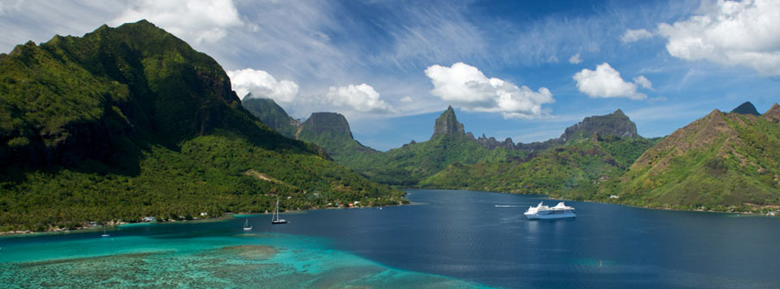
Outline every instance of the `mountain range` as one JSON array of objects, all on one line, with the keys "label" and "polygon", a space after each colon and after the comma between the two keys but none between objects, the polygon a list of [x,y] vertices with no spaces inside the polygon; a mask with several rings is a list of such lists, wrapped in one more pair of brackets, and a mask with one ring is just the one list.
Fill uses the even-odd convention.
[{"label": "mountain range", "polygon": [[322,130],[307,133],[307,140],[323,147],[327,152],[338,151],[335,160],[377,182],[408,187],[462,189],[530,194],[545,194],[559,198],[613,202],[646,207],[693,210],[744,211],[767,211],[780,203],[780,178],[777,170],[780,153],[775,148],[780,147],[778,118],[780,110],[775,106],[761,116],[750,102],[745,102],[730,113],[716,111],[664,138],[646,139],[637,134],[636,125],[619,109],[610,114],[588,117],[566,129],[559,138],[531,144],[513,143],[511,139],[501,141],[483,136],[476,138],[458,121],[452,106],[445,110],[435,121],[431,139],[421,143],[413,142],[386,152],[378,152],[360,145],[360,150],[342,149],[359,143],[353,139],[343,116],[339,118],[338,137],[328,137],[335,133]]},{"label": "mountain range", "polygon": [[528,144],[482,136],[477,138],[460,122],[451,106],[436,119],[430,139],[382,152],[369,148],[354,139],[345,116],[331,112],[315,113],[303,122],[292,118],[272,100],[247,97],[242,102],[231,88],[230,78],[215,60],[145,20],[112,28],[105,25],[82,37],[58,36],[40,45],[30,42],[20,45],[8,54],[0,54],[0,231],[37,230],[78,227],[88,222],[135,221],[149,215],[161,220],[188,219],[199,215],[218,216],[226,212],[263,212],[273,207],[280,196],[282,210],[333,207],[358,202],[374,206],[406,203],[403,192],[392,187],[450,188],[547,195],[569,199],[592,200],[658,208],[729,211],[765,211],[780,206],[780,107],[776,104],[761,116],[749,101],[727,114],[717,110],[662,139],[648,139],[638,136],[636,126],[620,109],[610,114],[589,117],[565,130],[559,138]]},{"label": "mountain range", "polygon": [[0,220],[1,231],[38,230],[80,226],[87,222],[134,221],[151,215],[160,220],[176,220],[201,215],[218,216],[226,212],[263,212],[272,208],[280,195],[282,210],[337,206],[357,201],[369,205],[386,205],[406,202],[402,191],[372,182],[333,161],[318,146],[284,137],[267,126],[247,111],[231,87],[230,79],[220,65],[210,57],[194,50],[185,42],[146,21],[114,27],[103,26],[81,37],[57,36],[40,45],[30,42],[16,47],[11,53],[0,55]]}]

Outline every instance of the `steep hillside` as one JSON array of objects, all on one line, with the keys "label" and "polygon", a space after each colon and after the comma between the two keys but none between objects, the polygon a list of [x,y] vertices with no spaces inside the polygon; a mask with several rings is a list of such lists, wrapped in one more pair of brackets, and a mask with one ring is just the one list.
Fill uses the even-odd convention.
[{"label": "steep hillside", "polygon": [[336,161],[343,164],[348,163],[357,158],[365,157],[378,152],[361,144],[354,139],[350,129],[349,124],[344,116],[337,113],[325,112],[319,113],[312,113],[310,117],[302,124],[296,139],[313,143],[325,149],[328,154]]},{"label": "steep hillside", "polygon": [[8,55],[0,55],[0,214],[1,230],[46,230],[58,226],[76,226],[88,221],[136,220],[144,216],[156,216],[160,220],[183,218],[207,212],[214,217],[226,211],[259,212],[272,208],[277,195],[284,195],[282,209],[319,207],[360,200],[363,204],[385,204],[403,202],[403,193],[372,182],[329,160],[317,147],[280,136],[242,108],[226,74],[212,58],[194,50],[183,41],[145,21],[114,28],[102,27],[82,37],[57,37],[40,45],[29,43],[18,46]]},{"label": "steep hillside", "polygon": [[602,190],[603,194],[619,194],[621,202],[634,205],[688,209],[704,209],[726,210],[729,206],[736,210],[747,211],[763,206],[780,204],[780,125],[778,119],[780,108],[775,104],[763,117],[751,114],[725,113],[715,110],[705,117],[679,129],[642,155],[619,181],[612,182]]},{"label": "steep hillside", "polygon": [[262,122],[281,134],[288,138],[295,139],[299,128],[301,124],[299,120],[294,119],[287,114],[286,111],[277,104],[272,99],[258,98],[254,98],[250,96],[245,97],[241,103],[243,107],[253,115],[259,118]]}]

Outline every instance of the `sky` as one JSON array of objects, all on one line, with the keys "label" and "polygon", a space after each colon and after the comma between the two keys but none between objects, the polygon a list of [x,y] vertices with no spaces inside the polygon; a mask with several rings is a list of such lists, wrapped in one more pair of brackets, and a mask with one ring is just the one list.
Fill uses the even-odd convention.
[{"label": "sky", "polygon": [[188,42],[192,47],[215,58],[227,72],[238,96],[272,98],[294,118],[306,119],[312,112],[330,111],[345,114],[357,141],[379,150],[393,149],[413,140],[418,142],[430,139],[435,118],[451,104],[467,132],[526,143],[554,138],[586,116],[607,114],[620,109],[637,124],[638,133],[645,137],[665,136],[716,109],[726,112],[749,100],[763,113],[780,99],[780,0],[707,1],[563,0],[559,1],[449,0],[411,1],[397,0],[155,0],[121,1],[114,0],[52,1],[0,0],[0,52],[10,52],[15,45],[31,41],[44,43],[56,34],[81,36],[107,23],[110,27],[145,19]]}]

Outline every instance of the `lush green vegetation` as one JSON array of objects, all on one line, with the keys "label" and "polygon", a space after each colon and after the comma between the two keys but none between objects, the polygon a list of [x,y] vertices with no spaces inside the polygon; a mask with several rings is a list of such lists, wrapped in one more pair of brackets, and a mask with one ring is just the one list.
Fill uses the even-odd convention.
[{"label": "lush green vegetation", "polygon": [[153,146],[143,153],[139,175],[99,174],[90,172],[100,170],[103,164],[89,161],[75,167],[26,172],[23,182],[3,184],[3,193],[0,197],[0,222],[6,230],[27,229],[42,230],[55,226],[73,226],[82,222],[116,220],[137,221],[144,216],[154,216],[158,220],[191,218],[204,211],[213,217],[228,212],[265,212],[273,209],[277,196],[281,196],[280,210],[332,207],[357,201],[368,206],[384,206],[406,202],[403,193],[369,181],[343,167],[312,154],[297,154],[267,150],[254,146],[242,136],[232,132],[217,130],[211,135],[197,137],[182,144],[179,152],[160,146]]},{"label": "lush green vegetation", "polygon": [[259,118],[262,122],[281,134],[292,139],[296,139],[298,128],[296,124],[298,121],[289,116],[283,108],[282,108],[271,99],[247,97],[242,102],[242,106],[255,116]]},{"label": "lush green vegetation", "polygon": [[377,182],[401,186],[415,186],[422,180],[443,170],[452,164],[458,163],[463,164],[475,164],[481,161],[493,161],[504,160],[511,156],[518,157],[525,156],[527,152],[512,150],[508,150],[501,148],[491,150],[481,146],[464,135],[445,134],[437,136],[425,142],[410,144],[384,152],[372,154],[364,154],[357,158],[346,160],[343,164]]},{"label": "lush green vegetation", "polygon": [[83,37],[57,37],[39,46],[32,43],[17,47],[11,54],[0,56],[0,215],[0,230],[44,230],[59,226],[76,226],[88,221],[137,220],[144,216],[156,216],[158,220],[186,218],[205,212],[216,217],[224,212],[262,212],[270,208],[277,195],[282,197],[282,209],[304,209],[359,201],[363,204],[384,205],[405,202],[403,192],[374,183],[331,161],[316,146],[282,137],[242,108],[223,69],[207,55],[194,51],[184,42],[143,20],[114,29],[104,26]]},{"label": "lush green vegetation", "polygon": [[453,164],[443,171],[424,180],[419,185],[423,187],[478,190],[528,194],[545,194],[557,197],[572,199],[591,199],[601,183],[621,175],[629,165],[657,141],[641,138],[620,138],[613,135],[602,139],[597,136],[590,139],[579,139],[557,148],[529,155],[522,158],[512,157],[499,161],[483,162],[473,165]]},{"label": "lush green vegetation", "polygon": [[714,111],[709,115],[677,131],[639,158],[625,175],[606,184],[594,199],[600,200],[611,194],[620,194],[619,202],[639,206],[681,209],[702,209],[724,211],[762,211],[771,210],[768,206],[780,204],[780,127],[779,123],[751,114],[730,114]]}]

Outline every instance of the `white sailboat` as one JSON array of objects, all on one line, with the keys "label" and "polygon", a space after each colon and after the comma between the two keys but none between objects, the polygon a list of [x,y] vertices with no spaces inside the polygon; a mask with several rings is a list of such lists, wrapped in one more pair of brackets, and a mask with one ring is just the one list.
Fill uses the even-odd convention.
[{"label": "white sailboat", "polygon": [[106,233],[106,229],[104,224],[104,231],[102,235],[100,236],[103,238],[110,237],[110,235]]},{"label": "white sailboat", "polygon": [[251,231],[253,227],[248,225],[248,219],[246,219],[243,228],[244,231]]},{"label": "white sailboat", "polygon": [[276,210],[272,218],[272,224],[286,224],[287,222],[286,220],[282,219],[279,218],[279,212],[278,214],[279,206],[279,197],[277,196]]}]

